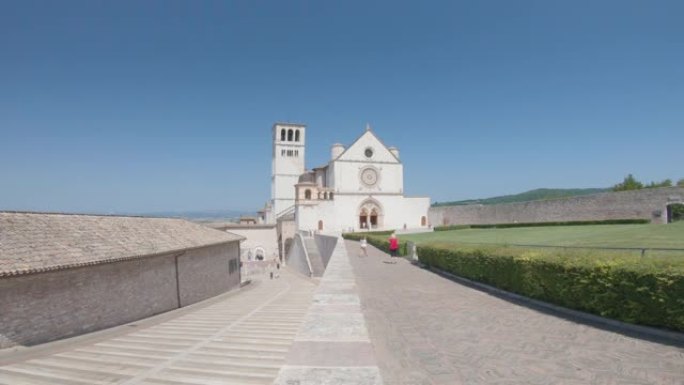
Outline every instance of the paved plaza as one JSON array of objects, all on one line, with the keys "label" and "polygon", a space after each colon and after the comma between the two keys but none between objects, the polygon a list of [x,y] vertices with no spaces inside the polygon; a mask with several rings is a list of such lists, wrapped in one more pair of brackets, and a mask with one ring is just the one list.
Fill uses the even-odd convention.
[{"label": "paved plaza", "polygon": [[392,259],[370,246],[368,257],[358,257],[358,243],[339,241],[325,275],[319,282],[284,270],[279,279],[260,279],[242,289],[193,306],[102,332],[35,347],[0,353],[0,384],[280,384],[284,385],[347,384],[399,385],[456,384],[684,384],[684,349],[628,337],[537,311],[462,285],[415,266],[403,259]]},{"label": "paved plaza", "polygon": [[413,265],[403,258],[392,258],[370,246],[368,258],[358,257],[358,243],[346,241],[354,270],[367,325],[385,385],[472,384],[604,384],[608,385],[647,384],[684,385],[684,349],[650,342],[580,324],[524,307],[459,284]]},{"label": "paved plaza", "polygon": [[0,355],[0,384],[271,384],[277,376],[311,301],[316,284],[308,279],[283,271],[280,279],[263,280],[236,292],[228,293],[201,305],[164,314],[162,321],[146,320],[118,328],[124,331],[100,338],[97,334],[32,348],[9,355]]}]

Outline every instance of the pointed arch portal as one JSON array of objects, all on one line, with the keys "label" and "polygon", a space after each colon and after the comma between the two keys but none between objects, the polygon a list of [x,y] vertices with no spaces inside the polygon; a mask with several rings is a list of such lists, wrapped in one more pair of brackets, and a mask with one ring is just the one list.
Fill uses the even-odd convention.
[{"label": "pointed arch portal", "polygon": [[375,229],[382,228],[383,212],[381,205],[374,199],[367,199],[360,204],[358,211],[359,227],[362,229]]}]

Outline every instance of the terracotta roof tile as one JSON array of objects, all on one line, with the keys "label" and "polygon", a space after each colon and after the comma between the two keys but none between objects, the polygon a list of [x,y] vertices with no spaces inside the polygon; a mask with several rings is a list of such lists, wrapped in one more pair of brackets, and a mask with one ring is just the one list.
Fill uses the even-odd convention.
[{"label": "terracotta roof tile", "polygon": [[0,212],[0,276],[26,274],[116,261],[166,253],[244,239],[237,235],[216,230],[181,219],[61,214]]}]

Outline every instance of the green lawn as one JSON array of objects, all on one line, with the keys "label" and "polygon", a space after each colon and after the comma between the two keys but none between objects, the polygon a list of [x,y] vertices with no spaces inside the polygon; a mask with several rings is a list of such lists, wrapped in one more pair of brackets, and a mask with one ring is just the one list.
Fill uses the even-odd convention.
[{"label": "green lawn", "polygon": [[[643,256],[641,250],[602,250],[595,247],[661,248],[684,248],[684,222],[667,225],[607,225],[510,228],[500,229],[468,229],[399,236],[400,242],[415,241],[418,245],[418,256],[422,263],[460,276],[533,298],[623,321],[684,331],[684,251],[647,251]],[[387,249],[387,236],[374,235],[368,238],[375,245]],[[520,247],[516,245],[574,246],[580,248]]]},{"label": "green lawn", "polygon": [[602,225],[531,227],[499,229],[467,229],[408,235],[402,235],[400,239],[413,241],[419,244],[464,244],[475,243],[509,245],[521,244],[528,245],[603,247],[667,248],[679,248],[684,249],[684,221],[666,225]]}]

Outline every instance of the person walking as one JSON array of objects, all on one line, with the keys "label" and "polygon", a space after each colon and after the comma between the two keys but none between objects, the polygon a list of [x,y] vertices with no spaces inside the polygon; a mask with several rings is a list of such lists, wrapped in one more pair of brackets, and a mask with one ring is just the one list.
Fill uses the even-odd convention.
[{"label": "person walking", "polygon": [[396,237],[396,233],[392,233],[392,234],[389,239],[389,245],[390,253],[391,257],[396,257],[398,252],[399,244],[398,238]]},{"label": "person walking", "polygon": [[364,237],[363,237],[360,242],[360,246],[361,252],[360,256],[368,257],[367,256],[367,239]]},{"label": "person walking", "polygon": [[[277,279],[280,275],[280,265],[278,261],[274,258],[271,266],[273,277]],[[273,266],[274,264],[276,268],[274,269],[273,270]]]}]

